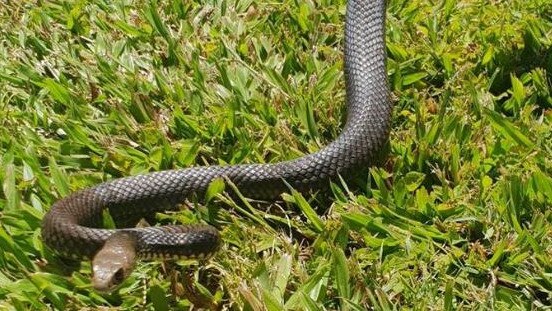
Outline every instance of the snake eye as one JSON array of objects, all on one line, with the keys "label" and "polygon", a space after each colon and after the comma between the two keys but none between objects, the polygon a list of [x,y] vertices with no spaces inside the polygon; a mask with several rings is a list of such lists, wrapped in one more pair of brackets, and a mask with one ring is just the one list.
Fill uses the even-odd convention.
[{"label": "snake eye", "polygon": [[114,274],[112,279],[114,284],[121,284],[124,279],[125,275],[124,270],[123,268],[119,268]]}]

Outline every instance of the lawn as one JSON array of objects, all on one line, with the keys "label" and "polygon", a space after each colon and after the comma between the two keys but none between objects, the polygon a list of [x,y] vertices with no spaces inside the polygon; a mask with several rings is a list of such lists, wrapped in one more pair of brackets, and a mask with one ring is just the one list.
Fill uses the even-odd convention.
[{"label": "lawn", "polygon": [[40,222],[52,203],[73,191],[119,177],[154,171],[198,165],[273,162],[292,159],[319,149],[338,136],[346,113],[342,50],[345,1],[332,0],[230,1],[133,1],[123,0],[57,1],[0,1],[0,299],[0,310],[93,309],[102,307],[164,310],[194,307],[257,310],[392,310],[396,309],[435,310],[538,310],[552,307],[552,3],[548,0],[483,1],[479,0],[388,0],[387,42],[389,82],[395,107],[388,151],[378,167],[367,168],[356,182],[332,184],[330,192],[303,196],[290,192],[279,202],[261,205],[243,198],[231,199],[216,184],[210,189],[208,203],[192,202],[190,209],[156,216],[161,223],[209,223],[221,230],[225,245],[210,261],[142,262],[118,290],[105,295],[94,291],[90,283],[90,265],[58,257],[40,241]]}]

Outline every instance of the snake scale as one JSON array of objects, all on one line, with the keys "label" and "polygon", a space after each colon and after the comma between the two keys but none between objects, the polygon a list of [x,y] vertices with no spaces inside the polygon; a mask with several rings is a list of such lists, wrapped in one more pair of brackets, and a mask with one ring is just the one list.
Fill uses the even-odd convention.
[{"label": "snake scale", "polygon": [[42,236],[45,244],[63,255],[82,259],[93,258],[94,286],[100,290],[110,289],[122,281],[128,274],[134,261],[143,258],[202,258],[215,252],[220,244],[220,235],[213,227],[205,225],[110,229],[101,229],[103,210],[108,209],[113,219],[135,218],[174,208],[195,194],[200,199],[215,178],[224,178],[232,181],[244,196],[255,199],[273,200],[289,189],[288,185],[302,192],[319,189],[339,175],[346,176],[352,172],[370,165],[378,152],[388,139],[392,106],[389,95],[385,65],[385,0],[352,0],[347,3],[345,22],[345,66],[347,117],[343,130],[337,139],[319,151],[296,159],[277,163],[195,167],[163,171],[117,179],[75,192],[55,203],[43,219]]}]

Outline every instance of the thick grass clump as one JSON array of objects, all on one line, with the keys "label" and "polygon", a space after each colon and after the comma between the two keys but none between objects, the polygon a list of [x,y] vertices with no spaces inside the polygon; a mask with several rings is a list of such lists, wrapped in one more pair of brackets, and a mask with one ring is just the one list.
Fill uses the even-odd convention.
[{"label": "thick grass clump", "polygon": [[338,136],[343,121],[345,97],[342,54],[345,1],[207,1],[91,1],[5,1],[0,4],[0,304],[0,310],[89,309],[104,307],[166,310],[196,307],[259,310],[365,310],[543,309],[552,305],[552,4],[545,0],[477,1],[390,0],[388,6],[387,43],[389,81],[395,106],[389,150],[380,167],[367,169],[354,184],[335,183],[329,192],[304,197],[292,191],[279,202],[267,204],[226,197],[220,184],[212,184],[206,204],[192,202],[189,210],[156,216],[160,223],[209,223],[221,229],[225,246],[209,262],[141,263],[120,289],[110,294],[97,294],[90,285],[90,265],[59,258],[43,245],[40,236],[40,221],[54,201],[76,190],[118,177],[159,170],[201,165],[284,161],[315,151]]}]

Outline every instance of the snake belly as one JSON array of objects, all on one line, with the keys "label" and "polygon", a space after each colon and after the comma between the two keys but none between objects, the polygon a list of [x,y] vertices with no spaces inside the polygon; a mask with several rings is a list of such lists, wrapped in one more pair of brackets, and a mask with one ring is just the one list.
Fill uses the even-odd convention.
[{"label": "snake belly", "polygon": [[277,163],[197,167],[163,171],[117,179],[75,192],[53,204],[42,223],[42,237],[46,245],[63,255],[81,259],[92,258],[113,233],[128,232],[136,238],[135,249],[138,258],[167,257],[201,258],[216,251],[220,243],[219,233],[211,226],[177,226],[119,229],[101,229],[102,213],[107,208],[114,220],[143,217],[161,211],[173,209],[192,196],[202,197],[211,181],[217,178],[231,180],[244,196],[255,199],[273,200],[289,189],[287,184],[302,192],[319,189],[339,175],[346,176],[357,169],[367,167],[388,139],[392,106],[389,95],[385,65],[385,0],[352,0],[347,3],[345,30],[345,64],[347,119],[341,134],[336,140],[317,152],[292,160]]}]

